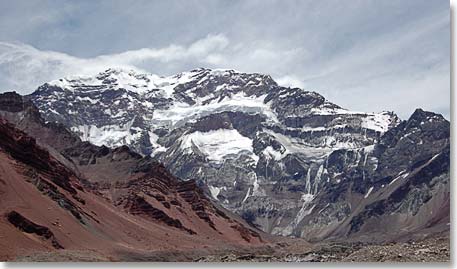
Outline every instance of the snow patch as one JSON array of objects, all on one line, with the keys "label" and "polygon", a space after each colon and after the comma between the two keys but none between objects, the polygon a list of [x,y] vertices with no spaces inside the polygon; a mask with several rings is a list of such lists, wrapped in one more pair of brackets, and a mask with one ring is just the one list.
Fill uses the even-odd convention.
[{"label": "snow patch", "polygon": [[315,115],[357,115],[366,116],[362,120],[361,127],[373,130],[379,132],[383,133],[387,131],[392,122],[391,115],[387,112],[375,113],[371,113],[352,111],[346,109],[329,107],[321,106],[323,107],[313,108],[311,109],[311,113]]},{"label": "snow patch", "polygon": [[225,187],[217,187],[209,185],[208,186],[208,187],[213,198],[217,200],[219,199],[217,198],[221,191],[221,190],[225,190]]},{"label": "snow patch", "polygon": [[277,161],[280,160],[286,156],[286,154],[282,154],[282,153],[275,150],[271,146],[267,146],[263,151],[264,156],[268,157],[266,158],[271,158]]},{"label": "snow patch", "polygon": [[174,102],[173,105],[165,110],[158,110],[154,111],[153,120],[158,123],[166,124],[174,126],[180,122],[185,123],[183,122],[193,121],[199,118],[215,113],[227,111],[239,111],[249,113],[258,113],[266,115],[270,119],[278,123],[278,119],[271,109],[269,105],[264,103],[265,95],[257,97],[253,96],[246,96],[246,93],[241,92],[228,97],[226,97],[221,100],[217,99],[213,100],[210,102],[204,102],[201,100],[196,99],[196,105],[191,105],[181,102]]},{"label": "snow patch", "polygon": [[242,199],[242,203],[243,203],[247,200],[250,195],[251,188],[249,187],[243,200]]},{"label": "snow patch", "polygon": [[158,135],[151,131],[148,132],[149,138],[149,139],[152,148],[151,157],[155,156],[157,153],[164,152],[168,149],[158,143]]},{"label": "snow patch", "polygon": [[201,152],[207,156],[208,160],[219,163],[223,162],[226,157],[234,156],[236,157],[241,154],[245,154],[252,158],[256,162],[259,160],[258,156],[253,153],[252,141],[250,138],[243,136],[235,129],[220,129],[207,132],[197,131],[186,135],[181,138],[181,147],[189,153],[192,153],[192,145],[195,145]]},{"label": "snow patch", "polygon": [[374,130],[378,132],[384,133],[384,132],[388,131],[389,127],[392,123],[390,114],[384,113],[375,113],[373,114],[367,114],[367,117],[363,119],[361,126],[368,129]]},{"label": "snow patch", "polygon": [[374,188],[373,185],[372,188],[371,186],[365,195],[364,198],[366,198],[370,195]]},{"label": "snow patch", "polygon": [[141,135],[141,132],[132,132],[131,128],[134,120],[133,118],[132,120],[123,125],[108,125],[100,127],[93,125],[82,125],[70,128],[75,132],[80,134],[81,139],[84,141],[88,141],[98,146],[104,145],[110,147],[117,147],[128,144],[132,142],[137,141]]},{"label": "snow patch", "polygon": [[392,180],[389,184],[390,185],[391,185],[399,179],[401,178],[405,178],[410,174],[405,172],[407,171],[405,170],[404,170],[400,172],[397,177]]}]

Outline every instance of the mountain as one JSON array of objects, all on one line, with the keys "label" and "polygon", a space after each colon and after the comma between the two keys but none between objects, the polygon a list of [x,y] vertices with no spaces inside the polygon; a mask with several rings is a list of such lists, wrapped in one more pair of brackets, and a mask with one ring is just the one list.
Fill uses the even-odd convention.
[{"label": "mountain", "polygon": [[[0,212],[0,231],[2,238],[1,261],[28,257],[32,260],[42,260],[57,259],[86,261],[109,260],[189,260],[188,255],[202,255],[216,251],[261,247],[268,243],[269,239],[234,215],[212,203],[194,181],[179,181],[163,165],[149,157],[143,157],[124,146],[112,149],[98,146],[82,141],[60,123],[45,123],[35,105],[14,93],[0,94]],[[57,251],[50,257],[46,256]]]},{"label": "mountain", "polygon": [[109,68],[93,77],[70,77],[52,81],[41,86],[27,98],[35,104],[48,122],[58,122],[68,127],[84,141],[110,148],[126,145],[142,156],[149,156],[161,162],[175,175],[184,181],[195,181],[220,205],[242,216],[246,221],[271,234],[301,237],[311,240],[335,240],[345,238],[376,241],[412,234],[439,232],[449,230],[449,155],[450,137],[449,122],[439,115],[418,109],[408,120],[401,121],[393,112],[368,113],[351,111],[332,103],[319,94],[301,89],[281,87],[268,75],[244,73],[232,70],[198,69],[167,77]]}]

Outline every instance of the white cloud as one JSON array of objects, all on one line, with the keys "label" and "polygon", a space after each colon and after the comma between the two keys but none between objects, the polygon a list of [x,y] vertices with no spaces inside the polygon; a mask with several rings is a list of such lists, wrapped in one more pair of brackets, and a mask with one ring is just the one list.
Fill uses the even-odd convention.
[{"label": "white cloud", "polygon": [[[403,118],[407,118],[417,106],[449,115],[449,44],[444,41],[449,28],[449,18],[440,13],[412,20],[377,34],[353,40],[349,35],[348,40],[340,38],[333,40],[334,36],[324,34],[318,38],[319,32],[310,33],[300,42],[293,43],[281,38],[271,39],[230,38],[226,33],[209,34],[191,43],[174,43],[164,46],[144,48],[115,53],[83,58],[53,51],[44,51],[22,43],[0,42],[0,91],[15,90],[24,94],[29,93],[45,82],[70,75],[91,75],[112,67],[131,69],[163,75],[168,75],[200,67],[236,69],[245,72],[255,72],[268,74],[275,78],[280,85],[291,87],[298,87],[319,92],[331,101],[346,108],[363,111],[372,111],[393,110]],[[331,34],[339,34],[334,30]]]},{"label": "white cloud", "polygon": [[181,63],[188,61],[204,63],[217,64],[222,60],[222,56],[217,53],[225,49],[229,43],[228,39],[223,35],[210,35],[193,43],[189,46],[173,45],[163,48],[145,48],[137,50],[127,51],[119,54],[103,55],[92,58],[80,58],[71,56],[67,54],[51,51],[42,51],[26,44],[16,43],[0,42],[0,86],[2,91],[11,90],[15,90],[24,94],[29,93],[36,89],[39,85],[51,80],[71,75],[92,75],[111,67],[130,69],[146,72],[142,66],[147,65],[148,62],[165,64],[175,62]]},{"label": "white cloud", "polygon": [[119,63],[131,65],[141,65],[142,62],[149,61],[159,61],[165,63],[176,61],[185,61],[190,59],[198,61],[202,58],[225,49],[229,43],[228,39],[222,34],[216,35],[209,35],[204,38],[200,39],[188,46],[177,45],[173,44],[164,48],[143,48],[143,49],[127,51],[119,54],[104,55],[93,58],[93,60],[105,63],[110,63],[115,64]]},{"label": "white cloud", "polygon": [[[92,75],[111,67],[138,70],[144,72],[150,72],[162,75],[168,75],[198,67],[225,68],[230,68],[248,72],[258,72],[276,75],[295,59],[302,53],[301,49],[288,50],[265,43],[244,44],[240,43],[229,46],[230,42],[224,34],[207,35],[207,36],[192,43],[187,46],[174,44],[161,48],[145,48],[89,58],[79,58],[63,53],[39,50],[27,44],[17,43],[0,42],[0,91],[15,90],[24,94],[30,93],[40,85],[48,81],[71,75]],[[289,80],[291,86],[304,86],[298,82],[300,81],[292,76],[283,76],[282,81]]]},{"label": "white cloud", "polygon": [[276,79],[274,80],[281,86],[288,87],[295,88],[293,87],[300,88],[305,88],[305,85],[303,81],[294,76],[283,76]]}]

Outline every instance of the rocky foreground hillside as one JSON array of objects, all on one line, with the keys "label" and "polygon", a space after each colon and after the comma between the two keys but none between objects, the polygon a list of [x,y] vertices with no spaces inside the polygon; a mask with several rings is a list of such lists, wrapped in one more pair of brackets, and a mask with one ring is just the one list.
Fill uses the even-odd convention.
[{"label": "rocky foreground hillside", "polygon": [[[80,139],[102,147],[102,152],[111,152],[111,148],[127,145],[143,156],[150,156],[159,161],[183,181],[196,181],[215,202],[243,217],[246,221],[271,234],[301,237],[314,241],[327,240],[354,240],[376,242],[413,234],[427,235],[436,232],[449,231],[450,123],[440,115],[417,109],[409,119],[401,120],[392,112],[368,113],[350,111],[330,102],[317,93],[297,88],[280,87],[269,75],[243,73],[232,70],[217,70],[199,69],[167,77],[110,69],[93,77],[76,77],[64,78],[44,84],[28,97],[38,108],[48,122],[59,122],[78,135]],[[86,170],[94,172],[105,160],[97,157],[100,153],[88,151],[82,159]],[[105,170],[108,177],[101,176],[99,184],[109,184],[111,176],[116,177],[109,167]]]},{"label": "rocky foreground hillside", "polygon": [[270,243],[268,238],[236,216],[211,202],[193,180],[179,181],[161,164],[149,157],[142,157],[125,146],[113,149],[93,145],[82,141],[61,124],[45,122],[34,105],[15,93],[0,94],[0,254],[1,261],[10,261],[27,257],[29,261],[49,260],[41,255],[49,255],[56,260],[72,260],[82,261],[91,260],[118,261],[146,259],[155,260],[190,260],[183,253],[194,251],[207,252],[260,247]]}]

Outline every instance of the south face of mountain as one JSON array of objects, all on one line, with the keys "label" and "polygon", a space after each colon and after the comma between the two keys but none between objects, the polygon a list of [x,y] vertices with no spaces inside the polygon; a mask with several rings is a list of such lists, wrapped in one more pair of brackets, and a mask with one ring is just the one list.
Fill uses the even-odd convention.
[{"label": "south face of mountain", "polygon": [[372,239],[367,237],[384,238],[431,228],[446,229],[449,197],[449,122],[439,115],[418,109],[408,120],[402,121],[392,112],[369,113],[350,111],[330,102],[318,93],[296,88],[280,87],[269,75],[244,73],[233,70],[198,69],[167,77],[115,69],[110,69],[91,77],[67,77],[44,84],[28,97],[39,109],[47,121],[63,123],[83,140],[101,146],[115,147],[126,145],[143,155],[149,155],[165,164],[170,171],[183,180],[196,180],[214,200],[264,231],[274,234],[304,237],[310,239],[353,237]]}]

